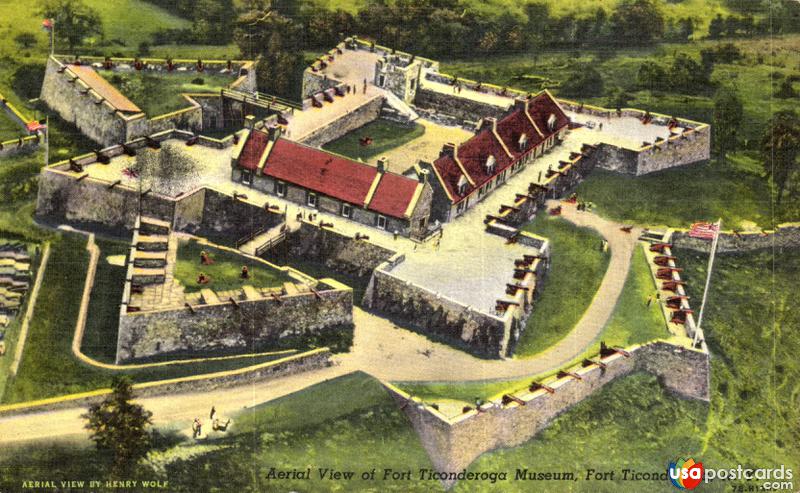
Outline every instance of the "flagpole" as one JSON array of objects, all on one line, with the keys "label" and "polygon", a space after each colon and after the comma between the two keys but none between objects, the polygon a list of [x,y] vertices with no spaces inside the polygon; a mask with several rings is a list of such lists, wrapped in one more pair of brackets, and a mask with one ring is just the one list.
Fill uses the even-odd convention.
[{"label": "flagpole", "polygon": [[719,236],[721,229],[721,217],[714,226],[716,226],[714,236],[712,242],[704,290],[694,336],[693,343],[693,348],[697,344],[701,328],[702,321],[710,284],[711,277]]}]

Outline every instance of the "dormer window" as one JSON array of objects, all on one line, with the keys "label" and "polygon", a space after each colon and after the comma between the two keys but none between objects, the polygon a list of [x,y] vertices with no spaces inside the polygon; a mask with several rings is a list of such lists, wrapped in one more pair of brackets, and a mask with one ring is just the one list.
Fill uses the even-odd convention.
[{"label": "dormer window", "polygon": [[459,195],[465,195],[467,190],[468,184],[466,177],[462,174],[459,179],[457,184],[458,190]]},{"label": "dormer window", "polygon": [[549,117],[548,116],[547,124],[548,128],[550,131],[554,131],[556,126],[556,122],[557,120],[555,114],[551,113]]},{"label": "dormer window", "polygon": [[493,155],[489,155],[487,158],[485,163],[486,173],[490,175],[493,174],[495,167],[496,161]]},{"label": "dormer window", "polygon": [[527,135],[523,133],[520,137],[518,143],[519,145],[519,149],[522,151],[526,150],[528,146],[528,140]]}]

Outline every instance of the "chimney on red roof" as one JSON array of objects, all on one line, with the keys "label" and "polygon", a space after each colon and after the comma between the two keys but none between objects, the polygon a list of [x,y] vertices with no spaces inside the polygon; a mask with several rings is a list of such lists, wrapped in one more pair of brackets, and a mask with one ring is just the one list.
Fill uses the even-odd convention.
[{"label": "chimney on red roof", "polygon": [[428,182],[429,174],[429,170],[425,169],[420,169],[417,174],[418,174],[418,181],[424,185]]},{"label": "chimney on red roof", "polygon": [[527,98],[516,98],[514,101],[514,110],[522,110],[526,112],[528,112],[529,104],[529,99]]},{"label": "chimney on red roof", "polygon": [[270,126],[267,130],[271,141],[275,141],[280,137],[282,132],[281,127],[277,126]]},{"label": "chimney on red roof", "polygon": [[253,115],[246,115],[245,118],[244,127],[251,130],[254,129],[255,125],[255,116]]},{"label": "chimney on red roof", "polygon": [[496,118],[492,117],[484,117],[481,121],[479,126],[478,131],[482,131],[486,129],[490,129],[494,132],[496,132],[497,122]]},{"label": "chimney on red roof", "polygon": [[379,173],[385,173],[388,162],[388,161],[387,157],[383,156],[377,160],[377,169]]},{"label": "chimney on red roof", "polygon": [[455,158],[457,153],[456,145],[453,143],[446,143],[443,147],[441,152],[440,153],[440,157],[445,156],[449,156]]}]

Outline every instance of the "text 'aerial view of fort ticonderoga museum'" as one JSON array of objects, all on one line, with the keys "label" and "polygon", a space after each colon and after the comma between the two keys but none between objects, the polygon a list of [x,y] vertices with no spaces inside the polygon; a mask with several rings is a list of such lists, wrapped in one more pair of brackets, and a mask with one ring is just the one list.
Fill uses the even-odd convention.
[{"label": "text 'aerial view of fort ticonderoga museum'", "polygon": [[0,0],[0,492],[543,492],[800,491],[800,0],[31,0]]}]

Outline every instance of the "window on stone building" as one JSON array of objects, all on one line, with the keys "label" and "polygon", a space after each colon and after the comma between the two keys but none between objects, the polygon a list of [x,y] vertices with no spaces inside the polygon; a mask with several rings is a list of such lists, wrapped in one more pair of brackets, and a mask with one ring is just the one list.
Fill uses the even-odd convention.
[{"label": "window on stone building", "polygon": [[377,218],[377,227],[380,229],[386,229],[387,222],[386,217],[382,215],[378,215]]},{"label": "window on stone building", "polygon": [[211,115],[209,119],[209,126],[213,129],[217,128],[217,116],[215,115]]},{"label": "window on stone building", "polygon": [[248,185],[252,184],[252,173],[248,170],[243,170],[241,176],[241,182]]},{"label": "window on stone building", "polygon": [[318,204],[318,198],[316,194],[309,192],[307,198],[307,206],[312,207],[316,208]]},{"label": "window on stone building", "polygon": [[456,213],[459,214],[463,212],[464,211],[465,203],[463,200],[462,202],[461,202],[457,204]]},{"label": "window on stone building", "polygon": [[275,184],[275,194],[281,197],[285,197],[286,193],[286,182],[276,181]]},{"label": "window on stone building", "polygon": [[380,87],[384,87],[385,83],[385,75],[381,74],[378,78],[378,86]]},{"label": "window on stone building", "polygon": [[352,217],[352,207],[350,204],[346,203],[342,203],[341,210],[341,214],[343,217],[350,218]]},{"label": "window on stone building", "polygon": [[415,79],[411,79],[410,84],[410,90],[413,91],[415,90],[416,86],[416,79],[414,78]]},{"label": "window on stone building", "polygon": [[426,226],[427,222],[427,218],[421,218],[419,221],[419,227],[420,229],[424,229]]}]

